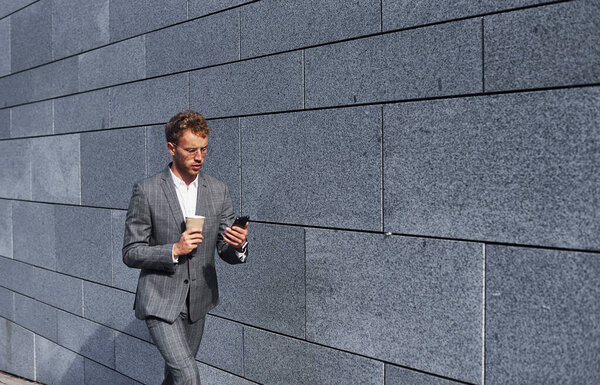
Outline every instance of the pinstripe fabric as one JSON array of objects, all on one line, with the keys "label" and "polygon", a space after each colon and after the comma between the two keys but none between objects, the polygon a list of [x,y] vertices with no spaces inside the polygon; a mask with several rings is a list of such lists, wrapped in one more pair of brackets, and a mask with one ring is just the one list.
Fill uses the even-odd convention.
[{"label": "pinstripe fabric", "polygon": [[183,308],[189,289],[189,316],[192,321],[197,321],[218,303],[218,289],[214,258],[215,247],[222,259],[229,263],[240,263],[233,247],[226,243],[222,237],[223,230],[233,223],[234,213],[227,186],[222,182],[203,173],[199,173],[196,215],[206,216],[203,232],[204,240],[190,255],[180,256],[178,265],[172,262],[172,247],[179,239],[181,234],[185,229],[185,224],[169,169],[165,167],[164,171],[135,184],[126,219],[123,252],[123,262],[130,267],[141,269],[138,284],[134,308],[136,317],[140,319],[155,317],[163,319],[171,323],[176,319]]}]

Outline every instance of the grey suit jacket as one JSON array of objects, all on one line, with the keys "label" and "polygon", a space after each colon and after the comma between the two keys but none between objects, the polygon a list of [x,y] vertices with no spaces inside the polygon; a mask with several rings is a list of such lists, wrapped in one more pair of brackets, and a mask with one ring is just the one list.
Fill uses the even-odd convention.
[{"label": "grey suit jacket", "polygon": [[123,251],[123,261],[129,267],[141,269],[134,306],[136,318],[143,319],[152,316],[173,322],[182,310],[189,290],[189,315],[192,321],[196,321],[217,305],[219,297],[214,257],[215,247],[222,259],[231,264],[241,263],[233,247],[224,241],[222,234],[225,228],[233,223],[234,213],[230,196],[226,184],[201,172],[198,178],[198,195],[195,215],[202,215],[206,217],[203,230],[204,240],[191,254],[179,257],[179,264],[174,264],[172,258],[172,248],[185,230],[185,223],[168,166],[164,171],[135,184],[126,219]]}]

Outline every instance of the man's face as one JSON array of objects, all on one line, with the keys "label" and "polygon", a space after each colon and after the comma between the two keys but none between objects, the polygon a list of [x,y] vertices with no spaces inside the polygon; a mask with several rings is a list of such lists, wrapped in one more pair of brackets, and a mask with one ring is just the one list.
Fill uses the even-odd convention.
[{"label": "man's face", "polygon": [[173,164],[179,173],[184,177],[195,177],[199,172],[203,164],[208,147],[208,137],[195,134],[190,129],[184,131],[177,144],[172,143],[168,143],[168,147],[169,151],[173,157]]}]

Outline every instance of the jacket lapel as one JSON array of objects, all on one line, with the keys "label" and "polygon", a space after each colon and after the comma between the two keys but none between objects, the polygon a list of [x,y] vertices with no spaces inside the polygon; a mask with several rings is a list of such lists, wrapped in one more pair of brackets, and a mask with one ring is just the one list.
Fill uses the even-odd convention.
[{"label": "jacket lapel", "polygon": [[198,176],[198,185],[197,198],[195,215],[203,215],[207,212],[206,201],[207,203],[208,185],[206,179],[201,171]]},{"label": "jacket lapel", "polygon": [[167,167],[163,173],[161,177],[162,178],[161,185],[172,214],[175,221],[179,228],[181,228],[184,222],[184,218],[178,200],[173,182],[170,173],[169,167]]}]

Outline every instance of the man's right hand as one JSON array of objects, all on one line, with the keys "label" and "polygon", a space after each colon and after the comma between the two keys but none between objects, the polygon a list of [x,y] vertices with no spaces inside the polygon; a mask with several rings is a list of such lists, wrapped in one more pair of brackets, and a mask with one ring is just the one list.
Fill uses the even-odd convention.
[{"label": "man's right hand", "polygon": [[187,230],[181,234],[181,236],[178,242],[174,244],[173,252],[175,256],[186,255],[193,251],[197,246],[199,244],[203,242],[203,238],[202,231],[197,229],[190,229],[192,230]]}]

